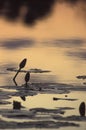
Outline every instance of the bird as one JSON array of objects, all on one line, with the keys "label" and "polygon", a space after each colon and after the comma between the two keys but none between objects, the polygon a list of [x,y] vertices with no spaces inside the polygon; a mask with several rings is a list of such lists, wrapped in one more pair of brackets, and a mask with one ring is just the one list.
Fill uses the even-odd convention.
[{"label": "bird", "polygon": [[27,84],[30,79],[30,72],[28,71],[25,76],[25,84],[27,88]]},{"label": "bird", "polygon": [[19,68],[13,79],[15,81],[16,78],[21,69],[25,67],[27,60],[25,57],[20,63],[19,66]]}]

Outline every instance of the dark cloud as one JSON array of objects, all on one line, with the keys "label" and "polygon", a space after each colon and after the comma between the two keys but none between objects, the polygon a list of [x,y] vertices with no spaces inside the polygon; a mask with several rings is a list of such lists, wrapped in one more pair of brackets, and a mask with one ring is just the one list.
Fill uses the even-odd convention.
[{"label": "dark cloud", "polygon": [[12,40],[8,40],[0,42],[0,46],[4,47],[8,49],[17,49],[23,47],[28,47],[29,45],[29,47],[33,46],[35,42],[33,41],[35,40],[32,40],[28,39],[30,40],[26,39],[10,39]]},{"label": "dark cloud", "polygon": [[74,58],[74,57],[82,60],[86,60],[86,50],[82,50],[82,51],[71,52],[67,52],[67,56],[70,56]]},{"label": "dark cloud", "polygon": [[24,22],[28,24],[28,25],[32,25],[35,24],[36,20],[40,19],[46,16],[50,13],[55,2],[56,1],[58,0],[0,0],[0,13],[7,17],[7,19],[15,21],[13,20],[15,20],[19,17],[20,13],[20,9],[21,11],[22,7],[25,7],[26,9],[26,11],[24,15]]},{"label": "dark cloud", "polygon": [[[77,2],[81,1],[79,0],[61,0],[61,1],[71,4],[77,4]],[[82,1],[83,1],[84,0],[82,0]]]},{"label": "dark cloud", "polygon": [[22,14],[23,20],[23,22],[29,25],[33,25],[39,20],[44,19],[49,16],[51,16],[49,15],[53,12],[53,8],[55,4],[56,3],[65,3],[69,5],[67,6],[71,5],[71,7],[75,7],[74,6],[78,7],[77,10],[79,10],[78,14],[79,12],[79,16],[81,11],[81,14],[85,14],[83,15],[86,16],[86,0],[0,0],[0,15],[6,16],[4,17],[7,19],[13,21],[15,21],[20,18],[21,15],[19,14]]},{"label": "dark cloud", "polygon": [[85,40],[84,39],[76,38],[73,38],[69,39],[57,39],[45,42],[48,43],[46,44],[52,46],[53,45],[59,47],[71,48],[83,46],[83,45],[85,42]]},{"label": "dark cloud", "polygon": [[63,2],[73,5],[75,5],[81,2],[84,2],[85,4],[86,0],[60,0],[58,1]]}]

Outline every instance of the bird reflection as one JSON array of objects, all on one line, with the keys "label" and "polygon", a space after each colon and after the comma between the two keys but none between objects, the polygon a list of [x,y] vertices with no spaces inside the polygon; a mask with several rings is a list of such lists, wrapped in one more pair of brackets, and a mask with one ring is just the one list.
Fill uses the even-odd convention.
[{"label": "bird reflection", "polygon": [[[16,86],[18,86],[18,85],[15,79],[16,79],[16,78],[18,74],[21,70],[21,69],[25,67],[27,59],[26,58],[24,59],[20,62],[18,71],[17,72],[13,78],[13,81]],[[28,71],[25,75],[24,79],[25,81],[25,86],[24,84],[25,88],[29,87],[29,84],[28,83],[30,79],[30,72]],[[16,108],[20,109],[21,105],[19,102],[14,101],[13,104],[13,109],[18,109]],[[27,96],[23,95],[19,97],[24,101],[26,101],[26,97]],[[26,90],[25,93],[27,92]]]},{"label": "bird reflection", "polygon": [[21,107],[21,102],[15,101],[13,101],[13,109],[19,109],[20,111]]},{"label": "bird reflection", "polygon": [[30,79],[30,72],[27,72],[25,76],[25,86],[27,87],[29,85],[27,84]]},{"label": "bird reflection", "polygon": [[81,116],[85,116],[85,111],[86,107],[85,106],[85,102],[81,102],[80,106],[79,107],[79,112]]}]

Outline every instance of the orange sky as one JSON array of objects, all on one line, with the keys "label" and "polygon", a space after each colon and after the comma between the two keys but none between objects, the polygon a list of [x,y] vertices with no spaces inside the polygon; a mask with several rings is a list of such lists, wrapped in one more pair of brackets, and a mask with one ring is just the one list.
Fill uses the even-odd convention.
[{"label": "orange sky", "polygon": [[26,26],[26,27],[21,23],[20,22],[14,23],[12,23],[4,21],[4,19],[0,19],[0,37],[1,39],[6,38],[20,38],[22,37],[27,38],[31,37],[32,38],[37,38],[38,40],[42,38],[44,39],[57,38],[79,37],[86,38],[86,25],[84,20],[77,16],[77,12],[73,9],[64,4],[62,4],[58,6],[56,5],[52,14],[53,15],[44,20],[40,21],[38,21],[38,22],[33,28],[29,27]]}]

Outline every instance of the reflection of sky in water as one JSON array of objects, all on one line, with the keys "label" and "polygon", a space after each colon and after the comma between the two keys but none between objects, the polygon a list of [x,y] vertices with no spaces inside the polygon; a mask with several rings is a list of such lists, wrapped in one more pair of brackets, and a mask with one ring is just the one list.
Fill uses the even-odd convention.
[{"label": "reflection of sky in water", "polygon": [[[73,115],[76,116],[74,115],[78,116],[80,115],[79,112],[79,107],[80,103],[86,99],[86,96],[82,96],[84,95],[82,94],[86,95],[85,94],[84,92],[80,92],[79,90],[79,92],[75,91],[76,92],[69,93],[67,98],[66,96],[65,98],[65,94],[39,94],[35,96],[28,96],[26,97],[26,101],[22,101],[20,97],[13,97],[10,99],[8,100],[12,102],[14,101],[12,100],[16,100],[20,102],[21,102],[22,105],[26,107],[25,108],[26,110],[30,110],[31,108],[35,109],[36,108],[47,108],[48,110],[52,109],[56,109],[55,110],[60,108],[64,108],[62,109],[66,112],[62,115],[61,115],[62,117],[73,116]],[[76,101],[69,101],[63,100],[63,101],[61,100],[53,101],[53,97],[62,98],[66,99],[68,98],[75,99],[79,99]],[[50,113],[45,112],[41,114],[37,113],[39,116],[40,118],[43,115],[50,117],[49,116],[52,118],[51,114],[52,115],[56,114],[55,115],[57,114],[52,112],[53,113]],[[78,122],[77,123],[82,125],[79,127],[78,128],[80,130],[82,126],[82,129],[84,130],[85,124],[85,122],[75,121],[74,122],[74,123]],[[18,119],[18,121],[21,121],[21,119]],[[70,108],[68,109],[63,109],[65,108]],[[74,128],[72,127],[70,127],[70,129]],[[69,127],[67,128],[65,129],[69,129]],[[46,130],[45,127],[44,130]],[[60,129],[63,130],[63,128]],[[75,109],[70,109],[73,108]],[[59,122],[58,118],[57,119]],[[10,107],[12,107],[11,105]],[[10,120],[12,120],[11,118]],[[45,120],[47,120],[46,118]],[[77,130],[77,127],[76,129]]]},{"label": "reflection of sky in water", "polygon": [[[23,58],[27,58],[27,63],[25,67],[25,70],[28,70],[32,68],[35,68],[47,70],[51,70],[52,72],[44,74],[37,74],[31,75],[31,80],[36,82],[62,82],[75,83],[80,81],[76,79],[77,74],[78,75],[85,75],[85,66],[86,62],[85,61],[86,57],[85,46],[85,39],[75,38],[71,38],[73,39],[61,39],[46,41],[39,42],[39,41],[24,39],[13,39],[5,41],[4,40],[0,42],[0,55],[1,53],[0,62],[1,65],[0,70],[1,75],[0,82],[0,83],[4,85],[5,83],[8,84],[12,81],[12,77],[16,74],[15,73],[6,71],[6,68],[11,68],[13,67],[18,68],[18,65]],[[17,79],[17,80],[19,83],[19,84],[24,82],[24,74],[20,74]],[[5,72],[7,73],[9,74],[5,74]]]},{"label": "reflection of sky in water", "polygon": [[[66,107],[64,108],[69,108],[69,110],[67,109],[65,114],[62,116],[66,117],[64,116],[76,115],[80,115],[79,112],[79,106],[82,101],[85,101],[86,97],[86,96],[82,96],[85,95],[85,92],[81,91],[80,93],[80,91],[78,92],[74,91],[76,92],[72,92],[66,95],[69,97],[65,97],[65,96],[64,92],[63,94],[41,94],[39,93],[38,95],[30,96],[26,96],[26,101],[24,101],[18,96],[19,97],[15,96],[8,100],[10,101],[11,101],[11,102],[15,100],[21,102],[22,105],[26,107],[24,108],[27,109],[27,110],[33,108],[39,108],[54,109],[62,108]],[[54,102],[53,97],[65,99],[78,99],[75,101],[61,100],[57,100],[55,101]]]}]

